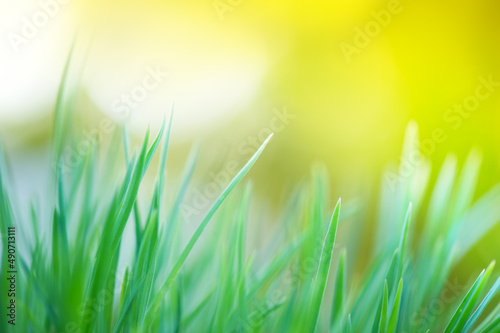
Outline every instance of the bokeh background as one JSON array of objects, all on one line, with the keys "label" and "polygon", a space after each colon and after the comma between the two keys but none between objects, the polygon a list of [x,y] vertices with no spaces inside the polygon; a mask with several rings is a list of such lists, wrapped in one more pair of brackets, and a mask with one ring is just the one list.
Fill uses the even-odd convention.
[{"label": "bokeh background", "polygon": [[[447,153],[454,152],[461,164],[474,146],[484,155],[476,196],[480,196],[500,180],[500,84],[500,37],[499,4],[493,0],[443,1],[415,0],[385,1],[203,0],[165,1],[67,0],[13,1],[0,0],[0,138],[12,162],[23,193],[43,184],[42,171],[51,136],[53,111],[60,79],[72,43],[83,67],[78,104],[79,120],[88,130],[99,129],[105,142],[113,135],[99,128],[101,120],[109,118],[126,125],[134,138],[141,138],[149,124],[157,132],[165,114],[170,115],[171,103],[176,102],[169,162],[171,175],[179,175],[193,142],[202,143],[195,183],[203,192],[203,185],[225,170],[230,174],[235,166],[241,166],[271,130],[277,134],[250,175],[263,210],[278,211],[293,186],[308,177],[311,165],[320,160],[330,173],[332,198],[340,196],[347,202],[362,198],[364,218],[375,221],[384,167],[399,163],[405,128],[412,118],[418,123],[421,139],[432,138],[434,130],[439,129],[445,138],[425,153],[433,166],[432,180]],[[468,260],[473,265],[484,266],[499,248],[495,240],[499,233],[498,227]],[[478,90],[487,96],[471,107],[474,111],[458,112],[455,105],[474,100]]]}]

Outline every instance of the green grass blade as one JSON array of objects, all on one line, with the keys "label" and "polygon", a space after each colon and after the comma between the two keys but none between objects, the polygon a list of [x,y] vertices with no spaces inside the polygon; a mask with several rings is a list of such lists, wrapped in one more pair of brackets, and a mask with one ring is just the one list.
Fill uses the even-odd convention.
[{"label": "green grass blade", "polygon": [[397,291],[392,310],[387,329],[387,333],[395,333],[397,328],[399,315],[400,311],[401,298],[403,286],[403,279],[401,278],[400,282],[399,282]]},{"label": "green grass blade", "polygon": [[496,294],[500,288],[500,278],[498,278],[485,297],[477,308],[467,321],[464,328],[463,327],[462,332],[466,332],[470,331],[475,323],[483,313],[483,312],[489,303]]},{"label": "green grass blade", "polygon": [[338,327],[342,327],[345,305],[346,285],[346,273],[345,268],[346,252],[345,248],[341,253],[339,259],[335,281],[333,302],[332,306],[331,321],[330,325],[331,329],[338,329]]},{"label": "green grass blade", "polygon": [[446,328],[444,333],[455,332],[459,332],[463,328],[464,324],[470,313],[473,309],[481,291],[489,276],[493,268],[494,264],[493,262],[487,269],[482,271],[468,292],[455,312],[452,318]]},{"label": "green grass blade", "polygon": [[388,289],[387,280],[385,280],[384,285],[384,289],[382,299],[381,312],[378,331],[380,332],[378,333],[384,333],[386,332],[387,324],[388,301]]},{"label": "green grass blade", "polygon": [[166,280],[159,290],[148,311],[149,316],[157,311],[160,304],[187,258],[189,254],[203,232],[208,223],[221,205],[234,188],[241,180],[245,174],[249,171],[260,155],[271,138],[272,133],[264,142],[243,168],[238,173],[232,180],[210,209],[207,214],[194,233],[175,264],[172,269]]},{"label": "green grass blade", "polygon": [[398,269],[397,280],[398,280],[402,277],[404,266],[405,261],[406,249],[408,237],[408,232],[411,219],[412,209],[412,204],[410,203],[407,211],[406,214],[403,226],[403,229],[399,245],[398,264]]},{"label": "green grass blade", "polygon": [[320,258],[316,274],[312,288],[312,294],[311,309],[309,315],[311,326],[310,332],[313,332],[316,328],[321,306],[323,299],[330,268],[332,255],[336,237],[339,218],[340,215],[341,199],[339,199],[334,210],[323,244]]}]

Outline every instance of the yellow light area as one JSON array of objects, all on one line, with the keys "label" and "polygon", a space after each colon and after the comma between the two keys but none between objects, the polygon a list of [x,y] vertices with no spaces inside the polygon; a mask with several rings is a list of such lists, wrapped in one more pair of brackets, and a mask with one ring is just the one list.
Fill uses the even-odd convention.
[{"label": "yellow light area", "polygon": [[[318,1],[209,0],[205,1],[70,1],[75,10],[75,22],[81,37],[94,36],[83,85],[90,99],[102,112],[117,118],[112,104],[124,94],[131,94],[146,78],[149,68],[160,67],[170,75],[134,107],[130,120],[131,129],[141,134],[148,123],[157,127],[174,100],[176,104],[176,127],[189,139],[200,131],[226,133],[236,145],[248,135],[254,135],[267,125],[273,109],[286,106],[296,117],[274,140],[276,160],[272,161],[270,176],[280,184],[287,178],[305,174],[313,160],[325,161],[334,178],[332,182],[364,176],[375,184],[385,164],[398,161],[404,129],[411,118],[417,121],[423,139],[430,137],[436,128],[446,129],[447,141],[437,146],[429,158],[438,166],[448,152],[455,151],[462,159],[474,145],[484,152],[486,172],[498,174],[500,169],[498,135],[500,92],[494,92],[466,117],[458,129],[451,128],[445,116],[447,111],[473,94],[480,78],[500,77],[497,10],[499,5],[487,1],[433,2],[428,0]],[[302,156],[301,160],[291,163],[293,156]],[[479,190],[488,188],[485,180]],[[13,96],[19,96],[19,92],[11,91]]]}]

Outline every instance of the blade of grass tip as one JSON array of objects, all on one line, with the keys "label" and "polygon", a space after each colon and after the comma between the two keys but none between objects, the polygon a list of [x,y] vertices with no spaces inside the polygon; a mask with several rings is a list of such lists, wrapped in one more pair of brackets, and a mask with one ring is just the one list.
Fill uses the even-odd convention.
[{"label": "blade of grass tip", "polygon": [[226,188],[218,198],[200,224],[190,239],[171,271],[166,280],[161,287],[158,292],[149,309],[148,314],[150,316],[156,312],[164,297],[188,256],[194,246],[203,232],[208,223],[228,195],[246,174],[256,161],[274,134],[271,134],[264,142],[257,151],[246,164],[231,181]]},{"label": "blade of grass tip", "polygon": [[469,319],[467,321],[462,331],[467,332],[472,329],[473,326],[482,314],[488,304],[491,300],[496,294],[500,288],[500,276],[496,281],[480,304]]},{"label": "blade of grass tip", "polygon": [[139,187],[146,168],[145,163],[147,144],[149,136],[149,128],[148,128],[137,160],[132,170],[128,169],[125,181],[123,183],[122,190],[120,194],[120,201],[116,211],[116,216],[114,216],[109,220],[109,224],[112,228],[111,234],[113,237],[113,244],[117,244],[120,239],[124,228],[134,204],[136,203],[136,198]]},{"label": "blade of grass tip", "polygon": [[484,276],[477,289],[475,293],[473,293],[465,308],[463,310],[456,326],[452,332],[457,333],[462,331],[470,315],[474,309],[481,295],[483,290],[487,283],[495,265],[494,260],[486,269]]},{"label": "blade of grass tip", "polygon": [[[172,102],[171,113],[169,120],[167,129],[164,134],[163,143],[160,155],[160,163],[159,161],[157,180],[155,187],[155,194],[151,205],[151,209],[158,209],[158,215],[161,220],[162,214],[162,207],[164,188],[164,184],[166,176],[166,163],[167,155],[169,144],[171,128],[173,116],[173,109],[174,105]],[[163,263],[164,259],[161,255],[157,257],[159,261]],[[160,252],[163,252],[163,248],[160,247]],[[165,117],[164,115],[163,123],[165,124]],[[170,243],[168,240],[164,243]],[[156,274],[160,271],[161,270],[157,270]],[[168,264],[164,263],[164,267]]]},{"label": "blade of grass tip", "polygon": [[331,259],[334,246],[340,213],[341,199],[339,198],[335,208],[324,240],[316,275],[313,283],[312,292],[312,298],[310,314],[311,332],[314,332],[316,327],[325,290],[331,263]]},{"label": "blade of grass tip", "polygon": [[[142,170],[142,174],[141,179],[147,170],[149,165],[160,142],[165,128],[165,119],[164,117],[160,131],[149,149],[146,154],[145,158],[145,162]],[[134,216],[136,236],[136,252],[139,249],[143,235],[144,231],[141,226],[139,210],[137,200],[135,200],[134,205]]]},{"label": "blade of grass tip", "polygon": [[[149,149],[146,154],[145,158],[144,167],[143,165],[141,180],[147,170],[149,165],[160,142],[165,128],[165,119],[164,117],[160,131]],[[144,231],[141,226],[141,221],[139,209],[137,199],[136,199],[134,203],[134,216],[136,236],[136,253],[140,247]]]},{"label": "blade of grass tip", "polygon": [[144,172],[146,171],[153,157],[155,152],[158,147],[164,132],[166,123],[164,118],[161,126],[160,131],[151,146],[146,155],[146,161],[145,165]]},{"label": "blade of grass tip", "polygon": [[400,309],[401,297],[403,286],[403,279],[401,278],[399,282],[397,291],[392,310],[387,329],[387,333],[395,333],[397,328],[398,321]]},{"label": "blade of grass tip", "polygon": [[468,316],[474,305],[475,301],[479,295],[478,295],[487,277],[493,268],[493,262],[487,269],[482,271],[472,286],[469,290],[457,309],[448,324],[444,332],[444,333],[455,332],[456,330],[461,328],[460,322],[465,321],[464,317]]},{"label": "blade of grass tip", "polygon": [[336,274],[334,290],[334,294],[332,308],[330,327],[332,330],[337,331],[336,328],[341,327],[343,319],[344,313],[343,313],[345,306],[346,283],[345,276],[346,275],[345,268],[346,251],[347,250],[343,249],[340,255]]},{"label": "blade of grass tip", "polygon": [[146,153],[145,152],[147,145],[149,134],[149,129],[148,127],[141,151],[140,156],[134,170],[131,182],[125,194],[125,197],[120,208],[118,220],[121,222],[117,224],[119,229],[118,235],[114,232],[115,238],[115,243],[119,240],[115,236],[121,236],[121,232],[122,232],[131,209],[131,205],[135,202],[139,186],[152,158],[152,157],[158,146],[166,123],[164,122],[159,133]]}]

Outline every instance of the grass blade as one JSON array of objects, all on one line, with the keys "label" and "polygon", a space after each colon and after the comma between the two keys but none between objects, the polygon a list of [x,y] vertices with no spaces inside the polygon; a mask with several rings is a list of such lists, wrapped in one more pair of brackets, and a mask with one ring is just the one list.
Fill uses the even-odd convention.
[{"label": "grass blade", "polygon": [[310,332],[313,332],[316,327],[319,315],[321,305],[326,287],[331,263],[331,259],[336,237],[339,218],[340,215],[341,199],[339,199],[334,210],[323,244],[320,258],[316,274],[312,288],[312,298],[310,314],[309,314],[311,326]]},{"label": "grass blade", "polygon": [[160,304],[187,258],[189,254],[203,232],[210,220],[229,194],[241,180],[245,174],[249,171],[260,155],[271,138],[272,133],[264,142],[243,168],[239,172],[232,180],[223,192],[218,198],[194,233],[175,264],[172,269],[166,280],[159,290],[151,306],[148,311],[148,315],[155,313],[160,305]]}]

